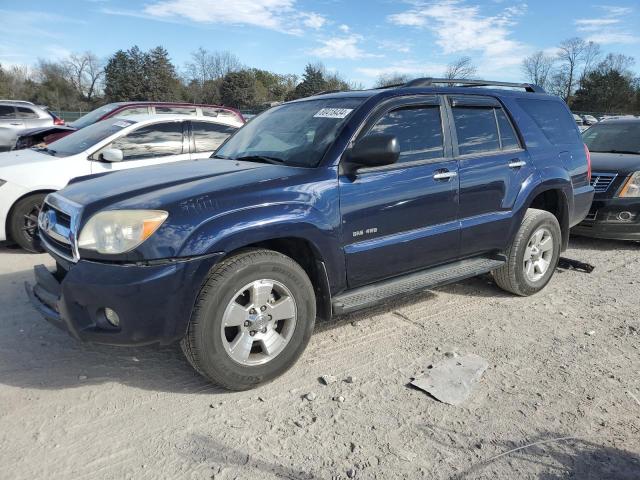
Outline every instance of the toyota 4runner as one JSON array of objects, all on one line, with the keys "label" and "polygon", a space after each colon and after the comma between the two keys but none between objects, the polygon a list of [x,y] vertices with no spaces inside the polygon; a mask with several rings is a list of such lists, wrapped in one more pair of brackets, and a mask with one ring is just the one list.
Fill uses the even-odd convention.
[{"label": "toyota 4runner", "polygon": [[594,191],[590,183],[589,155],[566,104],[534,85],[462,80],[418,79],[404,85],[368,91],[331,92],[277,106],[256,117],[224,143],[212,159],[131,170],[80,180],[47,197],[38,220],[42,245],[57,260],[54,273],[41,265],[35,267],[36,286],[26,285],[31,301],[44,317],[82,341],[119,345],[181,342],[186,357],[200,374],[230,389],[246,389],[279,376],[295,362],[308,344],[315,322],[401,296],[491,271],[499,287],[520,296],[538,293],[551,279],[561,251],[567,247],[569,229],[581,221],[589,211]]}]

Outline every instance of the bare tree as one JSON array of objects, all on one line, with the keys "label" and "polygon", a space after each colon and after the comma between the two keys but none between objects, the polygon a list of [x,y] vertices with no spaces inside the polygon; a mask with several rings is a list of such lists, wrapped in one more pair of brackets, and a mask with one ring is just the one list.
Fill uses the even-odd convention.
[{"label": "bare tree", "polygon": [[190,80],[195,80],[203,86],[205,82],[222,78],[228,73],[239,70],[243,68],[241,63],[237,56],[227,51],[211,52],[201,47],[194,51],[191,55],[192,60],[186,64],[186,73]]},{"label": "bare tree", "polygon": [[375,87],[381,88],[396,85],[400,85],[408,82],[410,79],[409,75],[405,74],[397,73],[380,74],[375,83]]},{"label": "bare tree", "polygon": [[590,72],[594,70],[602,54],[602,52],[599,44],[589,41],[586,45],[582,55],[582,62],[583,66],[582,71],[579,82],[580,87],[581,87],[586,77]]},{"label": "bare tree", "polygon": [[600,70],[605,72],[610,71],[617,71],[624,74],[631,75],[630,69],[632,68],[635,63],[635,59],[633,57],[621,54],[617,54],[609,53],[597,67]]},{"label": "bare tree", "polygon": [[73,54],[63,61],[63,65],[67,73],[70,82],[81,97],[88,102],[92,101],[98,92],[101,81],[104,75],[104,67],[98,56],[88,51],[81,54]]},{"label": "bare tree", "polygon": [[546,89],[549,87],[550,75],[553,66],[554,60],[551,56],[545,55],[543,51],[538,51],[525,58],[522,63],[522,70],[527,80],[532,83],[540,86]]},{"label": "bare tree", "polygon": [[443,76],[448,79],[469,79],[476,75],[477,69],[475,65],[473,65],[471,57],[466,56],[460,58],[453,62],[448,65],[446,70]]},{"label": "bare tree", "polygon": [[558,47],[557,59],[560,64],[560,72],[564,81],[562,95],[566,102],[569,103],[578,77],[578,71],[579,65],[583,62],[584,54],[588,44],[582,39],[578,37],[574,37],[561,42]]}]

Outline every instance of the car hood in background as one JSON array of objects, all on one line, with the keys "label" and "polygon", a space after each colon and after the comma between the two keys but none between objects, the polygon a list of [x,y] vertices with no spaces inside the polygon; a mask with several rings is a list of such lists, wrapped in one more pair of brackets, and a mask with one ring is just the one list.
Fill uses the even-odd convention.
[{"label": "car hood in background", "polygon": [[40,127],[21,130],[18,137],[25,137],[33,135],[38,135],[42,134],[44,135],[48,135],[61,132],[73,132],[79,129],[66,125],[62,125],[58,126]]},{"label": "car hood in background", "polygon": [[597,172],[617,172],[620,174],[628,174],[636,171],[640,171],[640,154],[627,154],[591,152],[592,171]]}]

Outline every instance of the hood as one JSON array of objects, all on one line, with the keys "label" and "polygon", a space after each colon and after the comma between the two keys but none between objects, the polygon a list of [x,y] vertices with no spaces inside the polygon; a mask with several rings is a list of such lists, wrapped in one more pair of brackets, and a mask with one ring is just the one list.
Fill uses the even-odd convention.
[{"label": "hood", "polygon": [[29,149],[0,153],[0,179],[21,185],[27,180],[33,177],[34,173],[40,165],[58,161],[64,161],[66,158],[57,157],[44,153]]},{"label": "hood", "polygon": [[189,200],[208,194],[223,190],[231,190],[249,185],[287,176],[300,169],[289,167],[251,162],[241,162],[225,160],[204,159],[137,168],[115,172],[103,176],[80,179],[60,191],[60,195],[90,210],[100,209],[118,204],[118,208],[161,208],[169,204]]},{"label": "hood", "polygon": [[47,135],[60,132],[73,132],[78,129],[67,125],[55,125],[57,126],[38,127],[20,130],[19,137],[27,137],[33,135],[41,135],[39,134]]},{"label": "hood", "polygon": [[605,153],[591,152],[591,157],[592,171],[600,173],[611,172],[616,172],[621,175],[631,173],[636,171],[640,171],[640,155],[632,154]]}]

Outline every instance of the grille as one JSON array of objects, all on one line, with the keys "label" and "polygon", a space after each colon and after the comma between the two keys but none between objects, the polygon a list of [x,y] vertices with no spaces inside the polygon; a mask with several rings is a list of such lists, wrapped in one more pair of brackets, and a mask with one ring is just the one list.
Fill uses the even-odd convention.
[{"label": "grille", "polygon": [[603,193],[607,191],[617,176],[617,174],[613,173],[592,173],[591,184],[594,188],[596,193]]},{"label": "grille", "polygon": [[595,221],[597,217],[597,210],[591,210],[587,215],[584,220],[591,221]]},{"label": "grille", "polygon": [[43,228],[42,223],[39,223],[39,230],[41,238],[45,244],[55,254],[67,260],[73,260],[73,251],[70,238],[71,220],[70,215],[55,207],[46,202],[41,209],[40,218],[44,217],[52,210],[55,214],[55,225],[48,225],[48,229]]}]

